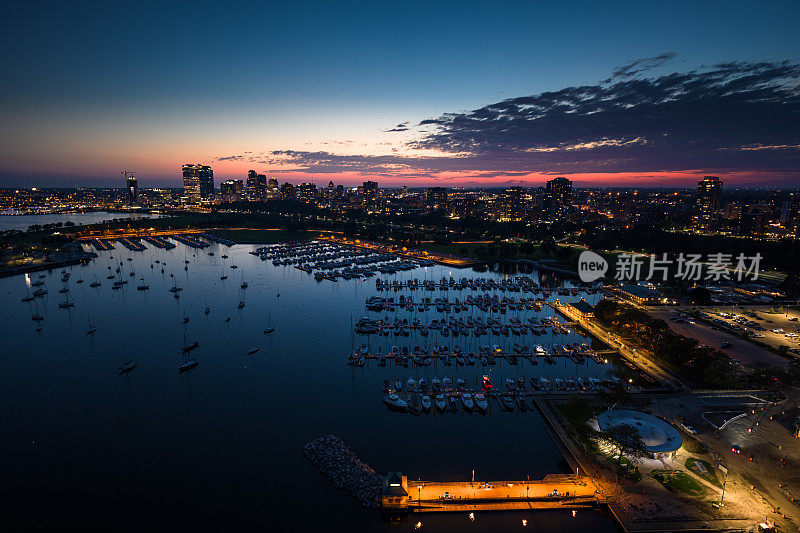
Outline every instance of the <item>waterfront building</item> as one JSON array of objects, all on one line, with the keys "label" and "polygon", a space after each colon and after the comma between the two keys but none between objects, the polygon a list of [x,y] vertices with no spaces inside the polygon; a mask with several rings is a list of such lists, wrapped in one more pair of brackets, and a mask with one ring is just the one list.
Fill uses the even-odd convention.
[{"label": "waterfront building", "polygon": [[683,442],[683,438],[677,429],[665,421],[648,414],[636,411],[624,409],[614,409],[600,414],[597,419],[599,429],[604,432],[613,427],[620,425],[628,425],[636,429],[640,436],[646,452],[651,459],[658,459],[665,457],[674,457]]},{"label": "waterfront building", "polygon": [[381,495],[381,506],[384,510],[395,509],[405,509],[408,505],[409,497],[407,476],[399,472],[390,472],[382,478]]},{"label": "waterfront building", "polygon": [[184,194],[190,203],[195,203],[209,199],[213,196],[214,187],[213,178],[213,171],[210,166],[197,164],[184,164],[182,169],[184,188]]}]

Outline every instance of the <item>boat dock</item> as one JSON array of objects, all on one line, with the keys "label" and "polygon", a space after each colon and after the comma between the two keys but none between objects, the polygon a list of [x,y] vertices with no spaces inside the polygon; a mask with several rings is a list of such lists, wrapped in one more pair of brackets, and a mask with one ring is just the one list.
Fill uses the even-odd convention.
[{"label": "boat dock", "polygon": [[597,505],[596,486],[589,477],[564,474],[551,474],[541,480],[485,481],[420,481],[404,480],[408,499],[398,505],[391,505],[384,496],[382,500],[384,509],[417,513],[525,510],[570,509],[593,507]]},{"label": "boat dock", "polygon": [[200,240],[197,236],[190,234],[174,234],[169,236],[170,238],[188,246],[194,248],[201,249],[210,246],[209,244],[205,242]]},{"label": "boat dock", "polygon": [[171,249],[176,247],[176,245],[170,242],[169,242],[162,238],[157,236],[147,236],[143,237],[147,242],[158,248],[163,249]]},{"label": "boat dock", "polygon": [[143,251],[147,249],[138,239],[132,238],[120,238],[119,241],[123,246],[132,251]]}]

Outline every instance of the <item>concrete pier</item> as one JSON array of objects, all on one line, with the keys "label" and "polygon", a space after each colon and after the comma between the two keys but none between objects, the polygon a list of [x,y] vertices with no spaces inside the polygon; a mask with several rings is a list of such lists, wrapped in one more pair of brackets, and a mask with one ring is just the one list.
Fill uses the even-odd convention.
[{"label": "concrete pier", "polygon": [[478,510],[522,510],[564,508],[593,506],[596,502],[596,486],[589,477],[559,474],[547,475],[543,480],[454,482],[408,481],[407,487],[408,495],[407,512],[454,512]]}]

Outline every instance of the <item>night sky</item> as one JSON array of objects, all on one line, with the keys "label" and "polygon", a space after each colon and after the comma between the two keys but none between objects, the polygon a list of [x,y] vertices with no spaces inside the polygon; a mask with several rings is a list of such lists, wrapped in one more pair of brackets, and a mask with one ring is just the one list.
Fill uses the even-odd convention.
[{"label": "night sky", "polygon": [[16,3],[3,8],[0,101],[0,186],[121,185],[121,169],[135,169],[143,186],[180,186],[180,165],[191,161],[213,165],[217,179],[243,178],[250,167],[282,181],[355,184],[370,178],[383,186],[536,185],[559,174],[588,186],[687,186],[702,174],[717,174],[731,186],[800,186],[800,2],[617,2],[613,5],[596,2],[462,2],[432,6],[430,2],[140,2]]}]

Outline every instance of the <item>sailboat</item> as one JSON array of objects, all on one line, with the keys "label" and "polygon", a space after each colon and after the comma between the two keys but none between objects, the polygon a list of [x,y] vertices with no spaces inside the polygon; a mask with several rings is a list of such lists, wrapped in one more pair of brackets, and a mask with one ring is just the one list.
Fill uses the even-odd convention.
[{"label": "sailboat", "polygon": [[74,307],[74,301],[70,300],[70,296],[67,292],[65,295],[65,300],[63,301],[58,303],[58,307],[64,309]]},{"label": "sailboat", "polygon": [[143,275],[140,279],[140,284],[136,287],[138,288],[136,289],[140,291],[149,290],[149,285],[145,283]]},{"label": "sailboat", "polygon": [[261,349],[257,347],[255,347],[248,350],[247,355],[251,355],[256,353]]},{"label": "sailboat", "polygon": [[90,287],[94,288],[102,286],[101,285],[101,284],[97,279],[95,275],[94,281],[91,284],[90,282]]},{"label": "sailboat", "polygon": [[92,324],[91,319],[87,316],[88,324],[88,328],[86,332],[87,335],[92,335],[96,332],[97,328]]},{"label": "sailboat", "polygon": [[199,343],[196,341],[191,345],[187,344],[186,331],[184,327],[184,346],[182,352],[183,356],[184,354],[183,360],[179,365],[179,372],[183,372],[192,369],[198,365],[197,359],[189,357],[189,352],[198,347]]},{"label": "sailboat", "polygon": [[128,360],[130,361],[126,361],[120,366],[119,371],[119,375],[125,374],[131,371],[137,366],[137,362],[132,360]]},{"label": "sailboat", "polygon": [[268,323],[264,331],[265,334],[270,334],[274,332],[275,330],[274,325],[273,327],[271,319],[271,315],[270,313]]}]

